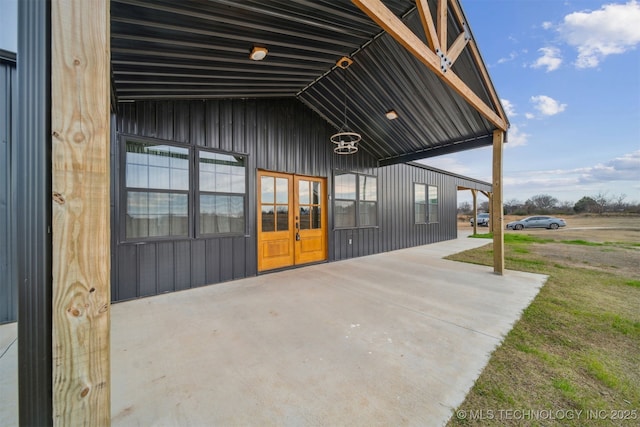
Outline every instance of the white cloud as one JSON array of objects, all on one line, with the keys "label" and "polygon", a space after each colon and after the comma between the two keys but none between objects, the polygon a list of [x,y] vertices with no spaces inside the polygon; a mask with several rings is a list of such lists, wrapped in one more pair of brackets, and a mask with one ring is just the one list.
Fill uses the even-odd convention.
[{"label": "white cloud", "polygon": [[517,114],[515,110],[515,107],[509,100],[505,99],[500,99],[502,105],[505,111],[505,112],[509,117],[513,117],[517,116]]},{"label": "white cloud", "polygon": [[500,64],[504,63],[509,62],[517,58],[518,55],[517,52],[513,51],[506,57],[503,57],[499,59],[498,59],[497,63]]},{"label": "white cloud", "polygon": [[534,68],[540,68],[545,67],[547,72],[553,71],[559,68],[562,62],[562,58],[559,49],[555,47],[544,47],[537,50],[543,55],[535,61],[531,66]]},{"label": "white cloud", "polygon": [[609,55],[620,54],[633,49],[640,43],[640,3],[636,0],[631,0],[624,4],[605,4],[600,10],[575,12],[565,16],[563,22],[558,28],[561,38],[577,49],[578,54],[575,64],[578,68],[590,68],[597,67],[602,60]]},{"label": "white cloud", "polygon": [[605,163],[601,163],[594,166],[577,170],[580,174],[580,182],[585,183],[599,181],[640,181],[640,149],[638,151],[624,155],[611,160]]},{"label": "white cloud", "polygon": [[527,145],[528,139],[530,135],[526,133],[521,131],[517,125],[513,124],[510,128],[508,132],[508,142],[505,146],[506,148],[510,148]]},{"label": "white cloud", "polygon": [[529,112],[525,113],[525,117],[528,119],[534,119],[535,117],[536,116],[532,113]]},{"label": "white cloud", "polygon": [[534,108],[539,111],[542,115],[546,116],[550,116],[558,114],[562,112],[567,108],[567,104],[562,104],[550,97],[543,95],[533,96],[529,100],[534,104]]},{"label": "white cloud", "polygon": [[546,21],[542,23],[542,28],[546,30],[552,28],[553,24],[551,22],[547,21]]}]

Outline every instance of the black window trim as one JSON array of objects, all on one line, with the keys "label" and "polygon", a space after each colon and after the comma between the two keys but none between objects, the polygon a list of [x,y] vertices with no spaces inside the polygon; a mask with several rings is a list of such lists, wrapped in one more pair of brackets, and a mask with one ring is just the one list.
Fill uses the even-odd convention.
[{"label": "black window trim", "polygon": [[[332,176],[332,216],[333,230],[373,229],[380,227],[380,195],[379,176],[372,174],[352,171],[350,170],[342,170],[334,169]],[[370,177],[376,179],[376,213],[377,225],[360,225],[360,202],[371,202],[373,201],[360,200],[360,177],[363,176]],[[355,204],[355,226],[339,227],[335,224],[335,201],[353,201]],[[340,199],[335,196],[335,177],[344,174],[352,174],[356,176],[356,194],[355,199]]]},{"label": "black window trim", "polygon": [[[440,222],[440,194],[437,185],[427,184],[428,183],[414,181],[412,188],[413,213],[414,219],[414,225],[421,225],[436,224]],[[419,222],[415,212],[416,200],[416,194],[415,190],[417,185],[423,186],[425,190],[425,216]],[[438,202],[439,203],[433,204],[430,203],[429,194],[429,188],[435,188]],[[437,221],[431,221],[430,209],[435,204],[437,211]]]},{"label": "black window trim", "polygon": [[[194,152],[194,162],[193,182],[194,186],[193,190],[194,194],[194,212],[193,216],[194,222],[194,233],[195,238],[208,238],[221,237],[248,236],[248,191],[249,187],[248,170],[248,155],[239,153],[225,151],[208,147],[196,146]],[[204,191],[200,190],[200,159],[199,154],[201,151],[237,157],[242,157],[244,161],[245,175],[245,181],[243,197],[243,202],[244,226],[242,232],[210,233],[200,233],[200,194],[211,195],[220,195],[239,196],[241,193]]]},{"label": "black window trim", "polygon": [[[113,190],[117,196],[113,198],[116,205],[115,210],[119,218],[114,223],[117,228],[118,244],[143,244],[148,242],[179,241],[243,236],[247,238],[250,216],[248,212],[249,200],[248,196],[249,186],[249,155],[245,153],[233,152],[181,142],[126,133],[118,133],[118,159],[115,176],[117,181],[113,183]],[[245,191],[243,196],[244,202],[244,232],[238,232],[207,234],[200,234],[199,229],[199,196],[199,163],[198,151],[204,151],[221,154],[242,157],[245,162]],[[189,154],[189,190],[150,189],[126,186],[126,145],[128,141],[132,141],[160,145],[168,145],[187,149]],[[179,235],[158,236],[127,238],[126,233],[127,195],[129,191],[183,194],[187,194],[188,234],[183,236]],[[223,195],[227,193],[203,192],[207,194],[219,194]],[[228,193],[236,196],[240,193]]]}]

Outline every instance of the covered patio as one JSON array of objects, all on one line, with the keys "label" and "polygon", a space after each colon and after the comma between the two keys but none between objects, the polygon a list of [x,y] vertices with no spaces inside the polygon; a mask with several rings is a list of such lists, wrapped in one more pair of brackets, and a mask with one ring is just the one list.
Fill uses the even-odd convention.
[{"label": "covered patio", "polygon": [[[535,292],[541,280],[513,302],[518,274],[503,276],[504,260],[502,221],[502,152],[509,123],[477,47],[459,0],[342,0],[338,1],[124,0],[54,0],[50,2],[19,2],[19,38],[17,139],[15,159],[16,232],[16,281],[19,285],[18,314],[20,420],[21,424],[104,425],[140,415],[142,424],[153,423],[134,402],[147,397],[155,401],[150,417],[170,408],[150,386],[155,383],[183,409],[197,392],[205,396],[197,410],[162,414],[181,424],[179,416],[217,416],[221,423],[261,414],[265,423],[340,419],[357,402],[348,396],[369,397],[370,421],[389,411],[391,417],[443,413],[416,405],[419,395],[432,393],[424,371],[447,384],[426,361],[431,351],[453,367],[467,364],[451,362],[468,341],[489,339],[487,346],[473,345],[473,349],[487,355]],[[214,149],[246,160],[245,187],[234,197],[247,199],[246,226],[218,253],[235,255],[233,266],[257,275],[257,196],[255,175],[259,170],[331,179],[334,170],[376,175],[379,168],[402,166],[413,160],[491,145],[493,149],[492,212],[495,276],[482,267],[426,268],[427,247],[411,250],[243,280],[218,287],[117,305],[111,308],[115,261],[158,259],[116,251],[126,236],[125,213],[124,157],[115,148],[129,135],[169,140],[186,154],[187,185],[162,193],[187,202],[185,241],[207,247],[196,226],[196,154]],[[278,107],[283,102],[308,109],[323,124],[322,133],[297,121],[296,125],[323,139],[295,137],[286,128],[297,117]],[[229,372],[260,379],[261,360],[272,364],[264,370],[291,378],[265,386],[229,382]],[[482,365],[468,363],[473,375],[439,390],[437,397],[459,389],[459,401]],[[179,367],[188,362],[200,370],[205,354],[218,373],[187,372],[181,378]],[[131,323],[145,319],[142,335],[120,342]],[[263,105],[258,116],[217,105],[240,106],[257,102]],[[362,333],[353,349],[345,338],[352,325]],[[383,364],[361,364],[369,353],[385,355]],[[424,342],[414,338],[447,328],[451,332]],[[147,311],[170,300],[166,318]],[[262,284],[236,304],[231,295]],[[357,133],[358,145],[332,138]],[[271,397],[279,397],[275,412],[263,411]],[[506,309],[511,317],[503,324],[492,316]],[[224,332],[230,341],[219,344],[212,331]],[[229,305],[204,303],[210,298],[228,298]],[[433,280],[433,294],[423,294],[425,279]],[[322,402],[320,390],[334,392],[331,402]],[[157,363],[145,359],[146,350],[156,351]],[[246,408],[218,404],[244,400]],[[181,332],[170,340],[157,340],[171,331]],[[322,292],[316,302],[302,292]],[[167,361],[158,377],[152,367]],[[310,370],[299,368],[303,360],[314,363]],[[189,295],[197,296],[187,305],[178,302]],[[139,345],[140,338],[155,337],[148,345]],[[342,391],[366,383],[373,388]],[[155,241],[148,236],[131,248]],[[293,391],[281,387],[289,383],[301,385]],[[305,341],[309,335],[320,338],[317,344]],[[387,331],[389,342],[375,344]],[[339,284],[357,282],[361,290]],[[284,351],[273,354],[281,338]],[[392,362],[398,353],[406,365]],[[430,197],[437,209],[437,189]],[[295,412],[308,403],[310,412]],[[290,310],[299,314],[284,322]],[[446,400],[446,412],[457,402]],[[322,362],[313,358],[323,348]],[[289,285],[291,295],[278,294]],[[455,329],[461,340],[450,341]],[[323,411],[333,404],[334,416]],[[326,294],[313,285],[327,285]],[[128,389],[125,380],[138,381]],[[188,102],[202,102],[200,110]],[[393,318],[402,326],[393,330]],[[450,302],[467,300],[461,307]],[[205,342],[215,346],[204,352]],[[199,333],[190,335],[189,324]]]},{"label": "covered patio", "polygon": [[[502,276],[492,274],[491,268],[442,260],[443,256],[486,244],[486,240],[461,237],[455,240],[338,262],[307,267],[113,305],[111,360],[112,382],[111,421],[113,425],[443,425],[461,402],[495,349],[546,280],[544,276],[511,271]],[[0,425],[17,425],[17,363],[16,324],[0,326],[2,393]]]}]

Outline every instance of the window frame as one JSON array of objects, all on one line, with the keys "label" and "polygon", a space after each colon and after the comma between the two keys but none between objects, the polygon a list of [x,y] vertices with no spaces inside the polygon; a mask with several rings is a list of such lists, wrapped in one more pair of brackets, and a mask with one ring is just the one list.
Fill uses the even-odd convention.
[{"label": "window frame", "polygon": [[[193,147],[188,144],[152,138],[120,134],[119,172],[118,175],[119,182],[115,186],[119,196],[117,199],[119,203],[118,209],[120,221],[117,225],[119,238],[121,243],[186,240],[192,237],[193,223],[193,198],[191,192],[191,184]],[[127,187],[127,142],[135,142],[143,144],[162,145],[166,145],[186,149],[188,156],[188,183],[187,190],[178,190],[137,187]],[[128,196],[129,192],[155,193],[166,194],[187,194],[187,233],[184,235],[171,235],[136,237],[127,237],[127,216]]]},{"label": "window frame", "polygon": [[[119,141],[119,146],[116,180],[113,184],[113,190],[118,197],[114,198],[116,204],[115,209],[118,215],[115,225],[118,229],[118,237],[119,243],[138,243],[189,240],[220,237],[247,236],[250,216],[248,211],[249,205],[248,193],[249,189],[249,154],[232,152],[201,146],[156,138],[121,133],[118,135]],[[127,187],[127,146],[128,142],[137,142],[142,144],[161,145],[166,145],[186,149],[188,154],[188,190],[178,190],[132,187]],[[136,237],[127,237],[127,199],[130,192],[182,194],[187,194],[187,233],[183,235],[171,235]],[[244,193],[228,193],[222,192],[200,191],[200,160],[200,151],[244,158]],[[242,195],[243,201],[243,231],[218,233],[200,233],[200,193],[214,195],[218,194],[223,195],[237,196]]]},{"label": "window frame", "polygon": [[[194,146],[193,160],[194,166],[193,178],[194,210],[193,214],[194,226],[194,234],[196,238],[210,238],[218,236],[247,236],[248,218],[248,186],[249,182],[248,177],[248,156],[244,154],[223,151],[206,147]],[[204,152],[225,155],[235,157],[241,157],[244,161],[244,193],[206,191],[200,190],[200,152]],[[238,196],[242,193],[243,203],[243,224],[242,231],[237,231],[213,233],[202,233],[200,219],[200,199],[202,194],[207,195]]]},{"label": "window frame", "polygon": [[[413,205],[414,225],[433,224],[439,223],[439,193],[438,186],[419,182],[414,182],[412,199],[413,201]],[[425,196],[424,205],[424,218],[418,218],[416,214],[416,205],[418,204],[416,196],[416,189],[418,186],[423,187]],[[431,203],[430,194],[430,189],[435,189],[436,193],[436,203]],[[433,220],[432,212],[435,212],[436,219]]]},{"label": "window frame", "polygon": [[[371,228],[379,228],[380,215],[379,208],[380,191],[378,185],[379,177],[375,175],[343,170],[334,170],[332,186],[333,193],[332,202],[333,200],[332,209],[333,229],[336,230],[362,229]],[[355,175],[355,199],[345,199],[336,197],[336,178],[341,175]],[[336,202],[354,202],[355,220],[353,226],[338,226],[336,223]],[[376,197],[375,201],[369,200],[362,200],[360,192],[361,180],[362,177],[373,178],[376,180]],[[361,211],[360,207],[361,203],[368,203],[375,204],[376,224],[372,225],[361,225],[360,215]]]}]

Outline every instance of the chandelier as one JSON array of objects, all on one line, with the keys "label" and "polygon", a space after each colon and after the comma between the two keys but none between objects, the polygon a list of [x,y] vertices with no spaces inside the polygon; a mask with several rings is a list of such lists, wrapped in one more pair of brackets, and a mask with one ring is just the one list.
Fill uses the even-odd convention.
[{"label": "chandelier", "polygon": [[348,93],[347,76],[347,70],[346,70],[353,61],[350,58],[344,57],[337,62],[337,66],[343,69],[344,95],[344,121],[342,127],[335,134],[330,137],[331,142],[335,144],[334,153],[342,155],[353,154],[358,151],[358,147],[357,143],[361,140],[361,135],[351,130],[348,125],[347,116]]}]

